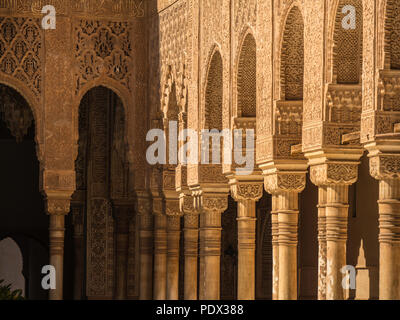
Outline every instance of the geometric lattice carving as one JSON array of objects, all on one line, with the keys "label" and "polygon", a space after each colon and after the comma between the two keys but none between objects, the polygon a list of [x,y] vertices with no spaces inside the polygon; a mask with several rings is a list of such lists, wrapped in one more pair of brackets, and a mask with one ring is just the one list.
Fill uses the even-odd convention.
[{"label": "geometric lattice carving", "polygon": [[[363,19],[362,2],[359,0],[341,0],[338,7],[336,19],[334,42],[335,43],[334,50],[334,78],[336,78],[336,83],[341,84],[357,84],[360,82],[362,73],[362,54],[363,48],[362,44],[363,30]],[[345,29],[342,25],[343,17],[342,8],[347,5],[351,5],[355,7],[356,11],[356,29]]]},{"label": "geometric lattice carving", "polygon": [[249,33],[243,43],[239,60],[238,75],[237,93],[238,97],[238,113],[239,117],[256,117],[256,47],[256,43],[252,35]]},{"label": "geometric lattice carving", "polygon": [[282,100],[302,100],[303,98],[304,59],[304,28],[303,19],[300,11],[297,7],[293,7],[290,12],[287,18],[283,39],[281,54],[281,80]]},{"label": "geometric lattice carving", "polygon": [[41,33],[38,19],[28,18],[8,18],[0,17],[0,73],[4,73],[21,81],[29,87],[39,101],[41,90],[41,70],[40,51],[42,47]]},{"label": "geometric lattice carving", "polygon": [[222,58],[219,52],[215,52],[213,56],[209,67],[207,81],[205,97],[205,128],[210,130],[215,129],[222,130],[222,114],[223,92],[223,65]]},{"label": "geometric lattice carving", "polygon": [[400,1],[394,0],[390,0],[392,1],[387,1],[387,22],[386,29],[389,35],[388,42],[389,40],[390,60],[390,69],[400,69]]},{"label": "geometric lattice carving", "polygon": [[129,23],[125,22],[106,22],[90,20],[78,20],[74,28],[75,44],[75,57],[77,61],[77,70],[75,70],[76,84],[76,93],[87,83],[101,76],[109,77],[119,82],[125,87],[130,88],[129,84],[132,48],[131,49]]}]

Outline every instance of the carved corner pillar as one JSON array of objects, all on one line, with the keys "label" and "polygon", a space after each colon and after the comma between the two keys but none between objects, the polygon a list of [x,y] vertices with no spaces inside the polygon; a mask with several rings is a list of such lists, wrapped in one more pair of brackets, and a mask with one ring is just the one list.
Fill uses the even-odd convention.
[{"label": "carved corner pillar", "polygon": [[209,193],[205,194],[200,192],[200,193],[195,194],[196,199],[195,203],[198,210],[200,210],[200,255],[199,300],[220,300],[220,267],[221,245],[221,233],[222,229],[221,222],[221,215],[228,207],[228,193]]},{"label": "carved corner pillar", "polygon": [[293,300],[297,299],[297,256],[298,234],[298,217],[299,213],[298,200],[298,195],[304,190],[306,182],[306,171],[279,172],[264,173],[264,183],[266,191],[272,195],[272,218],[273,256],[273,298],[281,300]]},{"label": "carved corner pillar", "polygon": [[133,215],[133,202],[125,199],[120,199],[118,200],[113,200],[113,215],[115,223],[116,255],[115,284],[114,299],[119,300],[125,300],[127,297],[127,276],[128,272],[127,268],[128,264],[129,232],[129,225]]},{"label": "carved corner pillar", "polygon": [[167,300],[179,300],[179,269],[180,235],[180,223],[181,215],[179,200],[178,198],[174,199],[167,199],[165,204],[167,220],[167,258],[166,291],[166,296]]},{"label": "carved corner pillar", "polygon": [[255,262],[256,240],[256,202],[263,196],[263,177],[260,175],[258,180],[242,182],[240,181],[233,181],[231,185],[231,193],[234,199],[238,204],[237,220],[238,232],[238,300],[255,300]]},{"label": "carved corner pillar", "polygon": [[379,278],[379,296],[380,300],[400,300],[400,201],[400,144],[398,139],[392,146],[383,146],[378,149],[374,146],[368,145],[370,160],[370,173],[375,179],[379,180],[379,235],[380,255]]},{"label": "carved corner pillar", "polygon": [[151,300],[152,298],[153,255],[153,216],[151,213],[151,201],[149,195],[145,192],[137,192],[136,207],[137,205],[136,212],[138,216],[139,226],[139,241],[140,263],[140,269],[139,300]]},{"label": "carved corner pillar", "polygon": [[56,288],[49,291],[49,300],[63,300],[63,274],[64,246],[65,224],[65,216],[70,212],[70,204],[72,193],[72,191],[54,191],[46,190],[46,209],[47,213],[50,217],[49,236],[50,265],[54,266],[56,274]]},{"label": "carved corner pillar", "polygon": [[340,270],[346,265],[346,249],[348,217],[348,190],[349,186],[357,181],[358,175],[358,162],[352,161],[330,161],[322,160],[319,164],[316,162],[312,163],[310,170],[311,181],[319,187],[318,222],[319,256],[319,266],[318,283],[319,299],[336,300],[344,300],[345,294],[342,284],[343,275]]}]

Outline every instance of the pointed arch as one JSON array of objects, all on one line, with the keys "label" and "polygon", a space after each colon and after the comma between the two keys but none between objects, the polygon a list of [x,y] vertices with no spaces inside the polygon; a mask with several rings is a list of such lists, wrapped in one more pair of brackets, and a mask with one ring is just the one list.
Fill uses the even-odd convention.
[{"label": "pointed arch", "polygon": [[303,100],[304,67],[304,24],[302,15],[300,9],[295,5],[290,11],[287,17],[282,41],[281,52],[281,100]]},{"label": "pointed arch", "polygon": [[245,37],[240,48],[240,52],[238,60],[237,77],[237,113],[238,117],[256,117],[257,95],[257,78],[256,72],[257,68],[256,51],[256,42],[252,34],[248,32]]},{"label": "pointed arch", "polygon": [[207,74],[206,82],[205,93],[204,128],[209,129],[215,129],[222,130],[222,116],[223,94],[223,62],[222,57],[219,51],[215,50],[211,58]]}]

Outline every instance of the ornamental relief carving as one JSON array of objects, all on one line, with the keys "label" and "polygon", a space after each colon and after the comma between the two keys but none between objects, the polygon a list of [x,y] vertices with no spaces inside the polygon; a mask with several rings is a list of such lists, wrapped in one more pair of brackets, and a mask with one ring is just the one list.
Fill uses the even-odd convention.
[{"label": "ornamental relief carving", "polygon": [[305,173],[278,173],[265,176],[264,183],[265,188],[268,193],[273,194],[284,192],[301,192],[305,187],[306,181],[306,177]]},{"label": "ornamental relief carving", "polygon": [[331,163],[326,164],[316,165],[310,167],[310,176],[311,180],[315,185],[320,186],[332,184],[339,184],[350,185],[356,182],[358,175],[358,164],[351,164]]},{"label": "ornamental relief carving", "polygon": [[253,200],[257,201],[262,197],[263,193],[263,184],[261,183],[238,183],[231,186],[232,197],[237,201],[242,200]]},{"label": "ornamental relief carving", "polygon": [[389,179],[400,179],[400,157],[397,155],[387,155],[389,156],[383,155],[385,156],[376,156],[370,158],[370,172],[371,176],[378,180]]},{"label": "ornamental relief carving", "polygon": [[33,94],[37,101],[41,100],[42,84],[42,67],[40,58],[42,53],[43,44],[41,27],[39,19],[29,18],[18,18],[0,17],[0,72],[8,76],[15,78],[28,87]]},{"label": "ornamental relief carving", "polygon": [[52,5],[56,8],[57,14],[64,14],[73,13],[71,14],[99,17],[99,16],[106,17],[122,18],[143,17],[145,16],[145,4],[143,0],[75,0],[71,1],[59,0],[0,0],[0,13],[29,14],[42,15],[41,11],[44,6],[48,5]]},{"label": "ornamental relief carving", "polygon": [[107,77],[116,81],[126,88],[130,90],[131,86],[130,82],[132,65],[132,49],[130,39],[131,27],[128,22],[110,22],[91,20],[82,20],[74,21],[73,33],[74,41],[74,55],[76,62],[76,68],[74,72],[76,86],[75,93],[78,94],[86,84],[96,79],[103,77]]},{"label": "ornamental relief carving", "polygon": [[228,206],[228,198],[227,196],[215,197],[210,196],[206,195],[208,196],[203,196],[201,200],[201,207],[204,211],[217,213],[221,213],[227,210]]}]

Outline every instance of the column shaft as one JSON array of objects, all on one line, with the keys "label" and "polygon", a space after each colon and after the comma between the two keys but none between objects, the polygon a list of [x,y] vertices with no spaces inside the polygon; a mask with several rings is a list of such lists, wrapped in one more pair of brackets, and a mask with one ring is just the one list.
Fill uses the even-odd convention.
[{"label": "column shaft", "polygon": [[164,215],[156,215],[154,222],[154,274],[154,300],[166,300],[166,290],[167,268],[167,229],[166,231],[167,223],[167,217]]},{"label": "column shaft", "polygon": [[279,266],[279,287],[278,296],[279,300],[297,300],[297,255],[298,233],[298,192],[287,191],[285,192],[281,192],[275,196],[276,205],[278,214],[278,220]]},{"label": "column shaft", "polygon": [[279,286],[279,254],[278,231],[278,215],[276,203],[277,197],[273,196],[272,199],[271,223],[272,248],[272,286],[272,300],[278,300]]},{"label": "column shaft", "polygon": [[168,216],[167,219],[167,300],[179,300],[179,258],[180,236],[180,216]]},{"label": "column shaft", "polygon": [[62,214],[50,214],[49,240],[50,244],[50,265],[54,266],[56,273],[56,288],[50,290],[49,295],[49,300],[63,300],[63,267],[64,245],[64,236],[65,230],[64,226],[65,220],[65,216]]},{"label": "column shaft", "polygon": [[326,300],[326,238],[326,186],[320,186],[319,189],[318,219],[318,300]]},{"label": "column shaft", "polygon": [[344,290],[342,284],[343,275],[341,272],[342,267],[346,266],[346,250],[347,232],[348,210],[348,185],[332,184],[327,186],[326,219],[326,242],[327,266],[326,285],[327,283],[326,296],[326,300],[340,300],[344,299]]},{"label": "column shaft", "polygon": [[220,300],[220,266],[221,244],[221,212],[209,211],[204,210],[200,216],[200,267],[199,300]]},{"label": "column shaft", "polygon": [[152,296],[153,258],[153,232],[152,230],[153,226],[152,224],[153,220],[152,215],[148,214],[143,214],[139,216],[140,229],[139,233],[140,259],[140,289],[139,300],[151,300]]},{"label": "column shaft", "polygon": [[256,223],[256,201],[252,200],[238,200],[238,216],[237,220],[238,224],[238,300],[255,300],[255,257]]},{"label": "column shaft", "polygon": [[382,300],[400,300],[400,180],[396,179],[391,180],[387,179],[380,181],[379,188],[379,241],[380,245],[379,292],[379,298]]},{"label": "column shaft", "polygon": [[184,253],[185,257],[184,274],[184,296],[185,300],[197,300],[198,296],[197,292],[198,288],[198,261],[199,223],[199,219],[197,214],[186,214],[184,217]]}]

